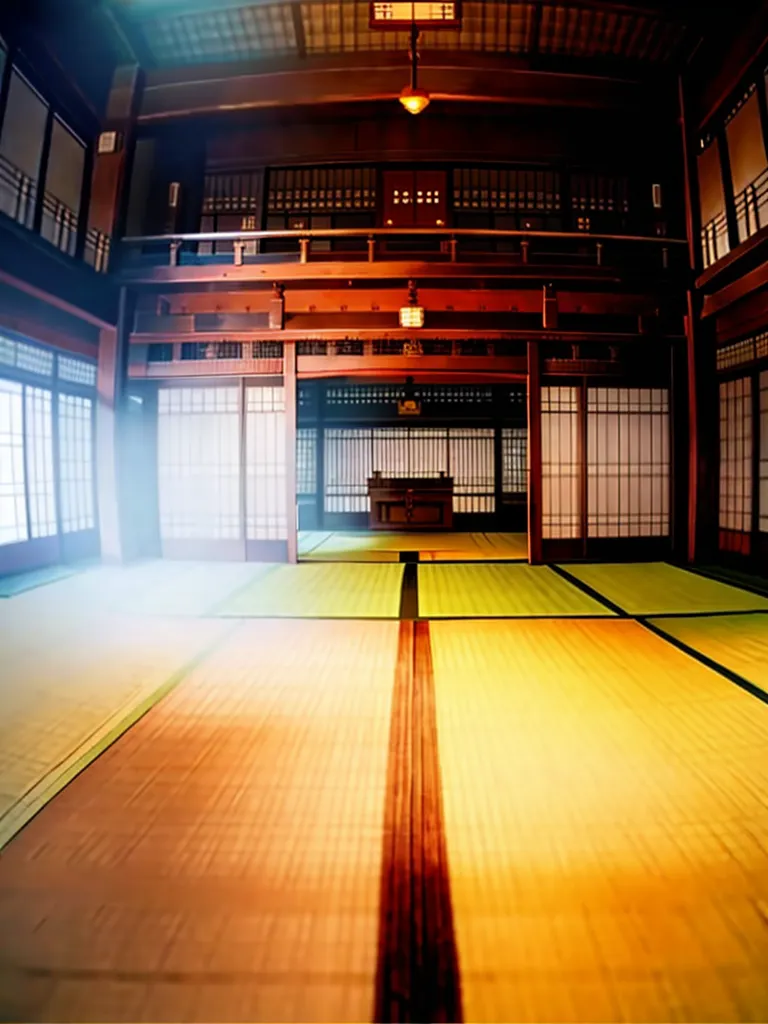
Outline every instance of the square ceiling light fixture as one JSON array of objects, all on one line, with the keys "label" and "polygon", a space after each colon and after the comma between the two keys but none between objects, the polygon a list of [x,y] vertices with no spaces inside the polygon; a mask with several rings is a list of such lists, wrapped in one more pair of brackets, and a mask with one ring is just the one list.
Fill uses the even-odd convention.
[{"label": "square ceiling light fixture", "polygon": [[461,28],[461,3],[457,0],[453,2],[439,2],[439,0],[370,0],[370,28],[409,29],[414,24],[420,28]]}]

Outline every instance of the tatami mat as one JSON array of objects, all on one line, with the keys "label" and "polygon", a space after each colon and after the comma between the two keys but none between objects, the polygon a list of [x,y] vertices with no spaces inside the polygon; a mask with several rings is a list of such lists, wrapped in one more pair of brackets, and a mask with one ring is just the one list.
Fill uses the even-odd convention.
[{"label": "tatami mat", "polygon": [[374,1006],[385,795],[392,688],[397,652],[398,623],[240,622],[230,637],[162,702],[59,796],[4,852],[0,868],[0,973],[5,1019],[32,1021],[370,1021]]},{"label": "tatami mat", "polygon": [[397,564],[334,564],[309,563],[292,566],[280,564],[262,578],[243,588],[220,606],[218,615],[245,617],[397,618],[399,614],[404,566]]},{"label": "tatami mat", "polygon": [[55,565],[12,575],[0,576],[0,598],[11,598],[25,592],[60,580],[68,577],[81,570],[75,567],[67,565]]},{"label": "tatami mat", "polygon": [[664,563],[626,563],[612,564],[565,565],[564,569],[628,613],[634,615],[649,615],[710,613],[734,611],[768,610],[768,599]]},{"label": "tatami mat", "polygon": [[400,552],[419,552],[421,561],[471,561],[524,560],[528,557],[527,535],[511,533],[404,532],[370,531],[354,533],[303,534],[299,549],[303,561],[398,561]]},{"label": "tatami mat", "polygon": [[768,1019],[768,930],[764,919],[768,882],[768,758],[768,707],[632,621],[432,622],[431,626],[445,821],[465,1021],[756,1021]]},{"label": "tatami mat", "polygon": [[228,624],[218,621],[128,620],[115,616],[89,614],[74,619],[63,605],[59,626],[49,610],[24,623],[18,614],[5,614],[5,609],[17,605],[16,601],[4,605],[0,617],[0,646],[2,653],[0,684],[0,847],[67,782],[77,768],[92,759],[110,737],[128,727],[138,713],[161,695],[186,665],[227,631]]},{"label": "tatami mat", "polygon": [[601,615],[610,616],[614,613],[544,566],[489,564],[470,564],[466,565],[420,565],[418,570],[419,592],[419,616],[424,617],[476,617]]},{"label": "tatami mat", "polygon": [[652,621],[656,627],[722,666],[734,672],[768,692],[768,616],[761,614],[684,618],[664,618]]}]

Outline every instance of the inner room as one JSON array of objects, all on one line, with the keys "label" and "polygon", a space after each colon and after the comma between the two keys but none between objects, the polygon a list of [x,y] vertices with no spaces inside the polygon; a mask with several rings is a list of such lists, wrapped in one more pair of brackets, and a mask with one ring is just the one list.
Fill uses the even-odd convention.
[{"label": "inner room", "polygon": [[768,54],[768,5],[617,0],[8,0],[0,5],[0,1021],[72,1024],[255,1022],[505,1024],[761,1022],[768,1020]]}]

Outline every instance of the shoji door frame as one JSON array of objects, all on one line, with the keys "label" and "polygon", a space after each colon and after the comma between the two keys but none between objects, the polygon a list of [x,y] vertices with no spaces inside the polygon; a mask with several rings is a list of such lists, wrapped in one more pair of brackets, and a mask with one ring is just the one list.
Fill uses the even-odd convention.
[{"label": "shoji door frame", "polygon": [[[768,533],[764,534],[760,532],[760,480],[761,442],[760,373],[768,371],[768,360],[764,359],[739,366],[731,367],[717,374],[718,416],[718,442],[713,459],[718,483],[717,528],[717,553],[720,558],[731,559],[756,559],[764,570],[768,567]],[[723,549],[720,544],[720,512],[719,485],[721,464],[720,385],[742,379],[749,379],[751,384],[752,454],[751,464],[752,484],[752,505],[750,517],[751,530],[749,534],[750,550],[749,554],[741,554]]]}]

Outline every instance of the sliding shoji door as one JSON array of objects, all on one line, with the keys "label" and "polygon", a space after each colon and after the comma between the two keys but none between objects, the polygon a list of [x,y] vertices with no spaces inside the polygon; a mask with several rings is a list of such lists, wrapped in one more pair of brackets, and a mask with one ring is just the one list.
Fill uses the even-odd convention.
[{"label": "sliding shoji door", "polygon": [[670,533],[670,441],[669,396],[668,389],[630,388],[589,388],[587,394],[587,467],[588,489],[587,534],[590,538],[610,538],[667,537]]},{"label": "sliding shoji door", "polygon": [[160,527],[163,554],[167,557],[240,559],[244,557],[241,485],[242,440],[239,384],[209,386],[160,387],[158,398],[158,480]]},{"label": "sliding shoji door", "polygon": [[276,386],[247,385],[245,392],[245,499],[246,555],[251,560],[284,560],[287,556],[287,533],[288,529],[285,389],[282,385]]},{"label": "sliding shoji door", "polygon": [[753,433],[752,380],[750,376],[720,383],[720,470],[719,493],[719,541],[721,550],[749,554],[751,547],[753,496]]},{"label": "sliding shoji door", "polygon": [[0,573],[21,571],[62,560],[73,560],[98,555],[99,544],[96,511],[94,456],[94,400],[96,364],[12,337],[1,336],[0,341]]},{"label": "sliding shoji door", "polygon": [[542,536],[544,540],[573,540],[582,537],[582,477],[579,411],[579,388],[572,386],[547,386],[541,388],[542,446]]}]

